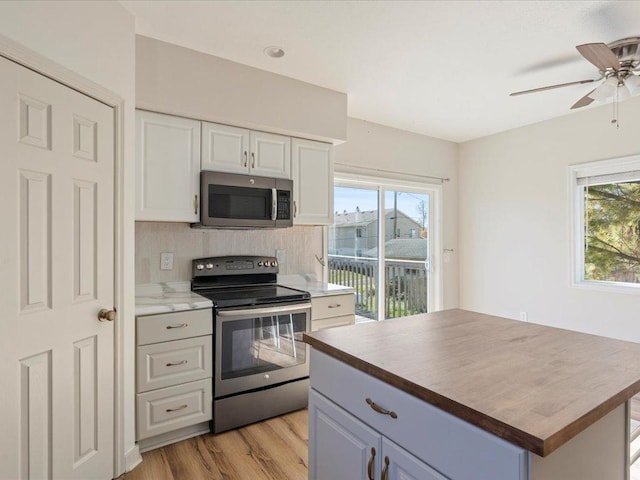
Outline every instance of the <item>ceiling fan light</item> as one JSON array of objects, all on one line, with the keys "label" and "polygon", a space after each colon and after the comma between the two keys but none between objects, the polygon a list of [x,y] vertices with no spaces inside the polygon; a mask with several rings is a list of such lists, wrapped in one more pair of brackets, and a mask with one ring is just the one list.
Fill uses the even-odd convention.
[{"label": "ceiling fan light", "polygon": [[625,85],[621,85],[618,87],[617,98],[618,101],[622,101],[626,100],[631,97],[631,94],[629,89]]},{"label": "ceiling fan light", "polygon": [[640,94],[640,77],[632,73],[626,77],[624,81],[625,85],[628,89],[631,95],[636,95]]},{"label": "ceiling fan light", "polygon": [[618,80],[614,75],[608,78],[590,94],[588,96],[593,99],[602,101],[612,97],[615,95],[618,84]]}]

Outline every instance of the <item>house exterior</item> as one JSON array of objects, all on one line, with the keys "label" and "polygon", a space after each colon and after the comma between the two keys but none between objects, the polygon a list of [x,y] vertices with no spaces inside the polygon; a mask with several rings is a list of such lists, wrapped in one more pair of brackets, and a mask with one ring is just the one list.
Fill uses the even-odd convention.
[{"label": "house exterior", "polygon": [[[377,246],[378,230],[377,210],[363,211],[356,210],[355,212],[336,213],[334,217],[334,226],[330,228],[328,254],[354,256],[364,256],[365,252]],[[400,210],[390,208],[385,210],[385,241],[396,239],[417,239],[426,237],[426,232],[420,224]]]}]

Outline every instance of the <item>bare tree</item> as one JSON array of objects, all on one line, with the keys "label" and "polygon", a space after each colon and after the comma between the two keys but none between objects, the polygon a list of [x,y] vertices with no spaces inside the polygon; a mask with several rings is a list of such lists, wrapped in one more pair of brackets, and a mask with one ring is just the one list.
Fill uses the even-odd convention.
[{"label": "bare tree", "polygon": [[426,200],[420,200],[418,204],[416,206],[417,211],[419,215],[419,219],[421,220],[421,224],[422,230],[425,230],[427,222],[428,214],[428,207],[425,201]]}]

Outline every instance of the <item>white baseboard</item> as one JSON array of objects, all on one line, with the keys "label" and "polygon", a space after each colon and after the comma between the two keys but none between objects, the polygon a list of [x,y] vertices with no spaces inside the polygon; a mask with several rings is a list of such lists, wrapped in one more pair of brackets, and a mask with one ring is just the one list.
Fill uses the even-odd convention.
[{"label": "white baseboard", "polygon": [[125,472],[129,472],[131,471],[142,462],[142,458],[139,449],[138,445],[136,443],[125,455]]}]

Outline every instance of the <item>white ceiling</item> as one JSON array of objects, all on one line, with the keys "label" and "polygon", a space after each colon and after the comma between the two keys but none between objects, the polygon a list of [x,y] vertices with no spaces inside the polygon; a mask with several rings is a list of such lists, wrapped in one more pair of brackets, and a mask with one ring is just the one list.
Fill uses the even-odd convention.
[{"label": "white ceiling", "polygon": [[[349,116],[452,141],[461,142],[567,114],[571,105],[594,87],[588,84],[517,97],[508,97],[510,92],[553,84],[598,77],[597,70],[577,53],[575,45],[594,42],[608,43],[621,38],[640,35],[640,1],[168,1],[139,1],[121,0],[122,4],[135,15],[137,33],[336,90],[347,93]],[[287,52],[283,58],[273,59],[262,54],[264,47],[279,45]]]}]

